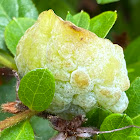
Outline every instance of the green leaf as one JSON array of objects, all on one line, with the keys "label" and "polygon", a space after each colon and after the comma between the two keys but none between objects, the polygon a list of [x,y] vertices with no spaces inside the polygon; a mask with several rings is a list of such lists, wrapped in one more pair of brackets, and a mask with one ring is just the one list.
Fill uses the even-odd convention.
[{"label": "green leaf", "polygon": [[52,128],[49,121],[45,119],[35,116],[33,117],[32,117],[30,121],[31,125],[32,126],[35,133],[35,137],[37,137],[34,139],[39,140],[48,140],[57,134],[57,131]]},{"label": "green leaf", "polygon": [[129,138],[128,136],[126,140],[140,140],[140,137],[138,136],[129,136]]},{"label": "green leaf", "polygon": [[100,4],[106,4],[119,1],[120,0],[97,0],[97,3]]},{"label": "green leaf", "polygon": [[88,119],[85,124],[85,126],[93,126],[99,128],[100,128],[100,126],[106,117],[111,114],[111,112],[102,108],[97,108],[95,109],[94,109],[87,113],[86,116]]},{"label": "green leaf", "polygon": [[75,22],[73,17],[69,11],[66,16],[66,20],[71,22],[74,23]]},{"label": "green leaf", "polygon": [[[139,115],[133,118],[132,121],[133,119],[133,124],[137,126],[140,126],[140,113]],[[134,128],[135,134],[135,135],[140,136],[140,129],[138,128]]]},{"label": "green leaf", "polygon": [[69,13],[67,14],[66,19],[66,20],[70,21],[76,25],[77,26],[82,28],[87,29],[89,28],[90,20],[90,16],[85,12],[81,11],[81,12],[73,16]]},{"label": "green leaf", "polygon": [[108,33],[114,24],[117,18],[117,13],[112,11],[106,11],[108,12],[104,12],[99,15],[96,16],[91,19],[89,29],[92,33],[93,32],[98,36],[102,38],[105,38]]},{"label": "green leaf", "polygon": [[6,129],[2,131],[0,139],[3,140],[34,140],[34,133],[32,128],[28,120],[25,121],[20,123],[12,127]]},{"label": "green leaf", "polygon": [[135,63],[139,61],[140,61],[140,36],[128,45],[124,52],[125,56],[126,63],[129,64]]},{"label": "green leaf", "polygon": [[19,98],[23,103],[24,104],[30,108],[31,110],[42,111],[46,109],[47,109],[51,102],[53,98],[55,90],[55,81],[53,76],[49,70],[40,68],[31,71],[24,76],[21,80],[18,93],[19,97]]},{"label": "green leaf", "polygon": [[0,64],[1,64],[11,69],[17,70],[17,68],[13,57],[4,51],[0,49]]},{"label": "green leaf", "polygon": [[[5,84],[0,85],[0,106],[4,103],[15,101],[16,97],[15,87],[16,81],[16,80],[17,79],[13,78],[10,80],[9,78],[9,82]],[[0,121],[6,119],[6,117],[9,117],[13,114],[8,113],[4,113],[0,111]]]},{"label": "green leaf", "polygon": [[[26,17],[34,19],[37,19],[38,17],[38,12],[33,2],[31,1],[33,0],[17,0],[19,1],[15,0],[17,1],[14,0],[16,3],[16,7],[18,4],[18,11],[17,9],[18,13],[18,17]],[[13,0],[9,0],[11,3]],[[4,0],[6,1],[8,0]],[[13,8],[12,10],[14,10]]]},{"label": "green leaf", "polygon": [[[130,117],[124,114],[120,114],[116,113],[117,114],[112,114],[106,117],[102,124],[100,128],[100,131],[106,131],[113,130],[119,128],[121,128],[127,126],[134,124],[133,123]],[[106,140],[123,140],[127,138],[127,136],[129,136],[133,128],[129,128],[127,129],[115,132],[104,134],[100,135],[102,139],[103,137]]]},{"label": "green leaf", "polygon": [[[132,83],[131,86],[127,92],[127,95],[129,100],[129,104],[127,110],[125,112],[132,118],[134,125],[140,126],[140,77],[136,78]],[[136,136],[137,135],[140,136],[140,129],[136,128],[134,128],[134,132]]]},{"label": "green leaf", "polygon": [[32,1],[33,0],[0,0],[0,49],[2,49],[6,50],[6,46],[4,40],[4,31],[7,24],[15,17],[17,18],[18,17],[26,17],[36,19],[38,17],[38,13]]},{"label": "green leaf", "polygon": [[6,44],[8,48],[12,53],[15,57],[16,51],[16,47],[21,37],[24,35],[25,31],[35,23],[35,20],[27,18],[15,18],[6,26],[5,31],[5,38]]},{"label": "green leaf", "polygon": [[135,78],[140,77],[140,60],[139,62],[131,64],[127,66],[128,71],[128,75],[131,82],[135,80]]},{"label": "green leaf", "polygon": [[81,11],[81,13],[79,13],[73,16],[69,13],[67,14],[66,19],[66,20],[70,21],[75,24],[75,25],[86,29],[94,33],[98,36],[102,38],[105,38],[108,33],[114,24],[117,18],[117,13],[112,11],[103,12],[103,13],[99,15],[94,17],[90,20],[90,19],[89,15],[85,12]]},{"label": "green leaf", "polygon": [[128,91],[126,92],[129,100],[129,102],[127,110],[124,112],[132,118],[135,117],[140,114],[140,77],[139,77],[135,79],[132,83]]}]

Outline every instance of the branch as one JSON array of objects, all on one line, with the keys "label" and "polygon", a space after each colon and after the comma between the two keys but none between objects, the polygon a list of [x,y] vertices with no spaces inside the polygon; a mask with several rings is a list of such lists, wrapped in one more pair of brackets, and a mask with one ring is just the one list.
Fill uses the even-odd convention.
[{"label": "branch", "polygon": [[[33,115],[37,115],[40,117],[44,117],[42,118],[47,119],[52,123],[52,127],[60,133],[50,140],[64,140],[68,139],[71,140],[75,139],[74,140],[79,137],[84,138],[88,138],[94,135],[99,134],[110,133],[122,130],[129,128],[135,127],[140,129],[140,127],[138,126],[133,125],[127,126],[120,128],[112,130],[106,131],[100,131],[96,128],[90,127],[81,127],[82,123],[86,121],[86,119],[81,115],[77,116],[71,120],[64,120],[53,114],[51,114],[45,111],[41,112],[37,112],[29,110],[25,110],[24,112],[19,113],[16,115],[5,120],[0,122],[0,131],[1,131],[6,128],[14,125],[19,122],[29,118],[33,116]],[[9,103],[5,105],[4,105],[3,109],[6,111],[10,112],[12,110],[14,113],[15,102],[11,102],[13,103]],[[20,112],[24,106],[23,107],[21,103],[21,107],[20,110],[18,106],[17,110],[18,108]],[[10,105],[10,110],[9,108]],[[23,108],[26,109],[28,108]]]},{"label": "branch", "polygon": [[38,112],[33,111],[29,110],[26,110],[26,111],[19,113],[16,115],[6,119],[0,122],[0,131],[2,131],[4,129],[14,125],[20,122],[29,118],[38,113]]},{"label": "branch", "polygon": [[72,120],[64,120],[60,118],[57,116],[52,116],[48,117],[48,118],[52,124],[52,127],[60,133],[55,137],[52,139],[50,140],[65,140],[67,139],[72,140],[73,138],[75,139],[80,137],[81,138],[89,138],[94,135],[102,134],[106,133],[110,133],[122,130],[133,127],[138,128],[140,129],[140,127],[138,126],[133,125],[127,126],[120,128],[112,130],[106,131],[100,131],[96,128],[90,127],[81,127],[82,123],[86,121],[85,120],[81,115],[76,117]]},{"label": "branch", "polygon": [[127,126],[120,128],[112,130],[106,131],[98,131],[93,128],[87,127],[81,127],[76,129],[77,134],[76,135],[76,136],[81,137],[87,138],[92,136],[96,134],[98,135],[99,134],[110,133],[120,131],[125,129],[134,127],[135,128],[139,128],[140,130],[140,127],[138,126],[132,125],[128,125],[130,126]]},{"label": "branch", "polygon": [[128,125],[130,126],[127,126],[120,128],[108,131],[100,131],[98,134],[110,133],[122,130],[129,128],[139,128],[140,130],[140,127],[138,126],[132,125]]},{"label": "branch", "polygon": [[20,83],[20,78],[17,72],[18,71],[12,70],[13,74],[15,77],[17,81],[16,84],[16,100],[19,101],[18,92],[19,87]]}]

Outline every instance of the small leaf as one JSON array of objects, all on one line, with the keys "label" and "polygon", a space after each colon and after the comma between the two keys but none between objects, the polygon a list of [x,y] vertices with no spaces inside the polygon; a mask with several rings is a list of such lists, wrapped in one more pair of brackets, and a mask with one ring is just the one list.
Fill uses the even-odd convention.
[{"label": "small leaf", "polygon": [[52,128],[49,121],[46,119],[41,118],[36,116],[33,116],[30,121],[31,125],[32,126],[35,133],[36,139],[37,140],[49,140],[58,133],[57,132],[57,131]]},{"label": "small leaf", "polygon": [[[17,2],[16,0],[16,5],[18,5],[18,17],[26,17],[34,19],[37,19],[38,17],[38,12],[33,2],[31,1],[33,0],[18,0]],[[10,2],[14,0],[9,0]],[[15,9],[10,9],[13,10]]]},{"label": "small leaf", "polygon": [[140,114],[140,77],[139,77],[137,78],[132,82],[131,86],[127,92],[126,91],[129,101],[129,102],[127,110],[124,112],[132,118],[135,117]]},{"label": "small leaf", "polygon": [[106,4],[119,1],[120,0],[97,0],[97,3],[100,4]]},{"label": "small leaf", "polygon": [[24,104],[30,108],[31,110],[42,111],[46,109],[47,109],[51,102],[53,98],[55,90],[55,81],[53,76],[50,71],[46,70],[48,69],[43,69],[39,68],[41,69],[36,69],[31,71],[24,76],[21,80],[18,93],[19,97],[19,98],[23,103]]},{"label": "small leaf", "polygon": [[127,65],[129,80],[132,82],[133,81],[138,77],[140,77],[140,60],[139,62],[128,65]]},{"label": "small leaf", "polygon": [[6,129],[2,131],[0,138],[2,140],[34,140],[34,135],[33,130],[28,120],[25,121],[20,123],[12,127]]},{"label": "small leaf", "polygon": [[13,57],[4,51],[0,49],[0,64],[4,65],[4,66],[9,68],[12,69],[17,70],[17,68]]},{"label": "small leaf", "polygon": [[[106,117],[102,124],[100,128],[100,131],[107,131],[116,129],[131,125],[134,123],[132,122],[131,118],[126,115],[122,114],[119,114],[115,113],[117,114],[112,114]],[[102,137],[106,140],[123,140],[127,138],[131,132],[133,128],[127,128],[129,129],[122,130],[115,132],[104,134],[100,135],[101,137],[102,139]]]},{"label": "small leaf", "polygon": [[66,19],[66,20],[70,21],[76,25],[76,26],[84,28],[94,33],[98,36],[102,38],[105,38],[108,33],[114,24],[116,20],[117,16],[117,13],[112,11],[108,11],[101,14],[92,18],[91,21],[89,15],[85,12],[81,11],[81,13],[79,13],[73,16],[69,13],[67,14]]},{"label": "small leaf", "polygon": [[4,31],[6,26],[13,18],[14,17],[26,17],[30,18],[37,19],[38,15],[38,13],[32,1],[33,0],[0,0],[0,49],[2,49],[6,50],[6,46],[4,40]]},{"label": "small leaf", "polygon": [[140,35],[139,37],[130,43],[127,47],[124,52],[125,56],[126,63],[129,64],[135,63],[139,61],[140,61]]},{"label": "small leaf", "polygon": [[12,53],[15,57],[16,51],[16,47],[21,37],[24,35],[25,31],[35,23],[35,20],[26,18],[15,18],[6,26],[5,31],[5,38],[6,44],[8,48]]},{"label": "small leaf", "polygon": [[89,29],[92,33],[93,32],[98,36],[102,38],[105,38],[108,33],[114,24],[117,18],[117,13],[112,11],[106,11],[108,12],[104,12],[99,15],[96,16],[91,19]]},{"label": "small leaf", "polygon": [[69,13],[68,14],[66,18],[66,20],[70,21],[76,25],[77,26],[82,28],[87,29],[89,28],[90,20],[90,16],[85,12],[81,11],[81,12],[73,16]]},{"label": "small leaf", "polygon": [[66,16],[66,20],[71,22],[74,23],[75,22],[73,17],[70,13],[69,11]]}]

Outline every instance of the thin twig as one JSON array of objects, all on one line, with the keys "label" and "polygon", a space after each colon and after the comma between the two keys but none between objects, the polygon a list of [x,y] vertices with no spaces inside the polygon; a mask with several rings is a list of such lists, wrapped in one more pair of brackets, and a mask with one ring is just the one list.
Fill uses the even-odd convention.
[{"label": "thin twig", "polygon": [[127,126],[120,128],[112,130],[106,131],[98,131],[92,128],[88,127],[81,127],[76,129],[77,135],[77,136],[82,137],[91,137],[93,135],[98,134],[96,135],[100,134],[109,133],[120,131],[125,129],[134,127],[135,128],[139,128],[140,130],[140,127],[138,126],[132,125],[128,125],[130,126]]},{"label": "thin twig", "polygon": [[95,134],[99,134],[110,133],[122,130],[129,128],[135,127],[133,128],[139,128],[140,130],[140,127],[138,126],[132,125],[128,125],[130,126],[127,126],[120,128],[112,130],[106,131],[98,131],[100,132]]},{"label": "thin twig", "polygon": [[31,117],[36,114],[37,114],[37,112],[29,110],[27,110],[25,111],[20,113],[16,115],[6,119],[0,122],[0,131],[2,131],[4,129],[14,125],[18,123]]},{"label": "thin twig", "polygon": [[19,101],[18,92],[19,87],[20,83],[20,78],[17,72],[18,71],[12,70],[13,74],[15,77],[17,81],[16,84],[16,97],[17,103]]}]

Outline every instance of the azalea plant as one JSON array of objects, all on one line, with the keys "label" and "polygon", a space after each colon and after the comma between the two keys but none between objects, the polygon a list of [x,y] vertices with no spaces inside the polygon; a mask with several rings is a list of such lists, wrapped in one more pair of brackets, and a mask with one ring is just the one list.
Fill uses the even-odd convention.
[{"label": "azalea plant", "polygon": [[[139,32],[134,26],[132,31],[129,26],[122,22],[121,12],[114,10],[108,10],[99,13],[95,16],[92,16],[81,8],[80,12],[76,11],[77,7],[81,4],[79,0],[72,0],[68,1],[64,0],[58,2],[54,0],[48,1],[14,0],[0,0],[0,69],[1,73],[0,84],[0,101],[1,105],[0,120],[0,140],[16,140],[21,139],[25,140],[42,139],[62,140],[69,139],[94,139],[105,140],[103,139],[115,140],[119,139],[134,140],[140,139],[140,78],[139,68],[140,64],[139,50],[140,42]],[[111,5],[122,2],[118,0],[97,0],[96,5],[107,7],[107,5]],[[127,36],[124,32],[121,36],[113,35],[113,29],[121,31],[122,28],[127,30]],[[123,25],[119,28],[119,21]],[[133,41],[130,40],[126,37],[129,36]]]}]

